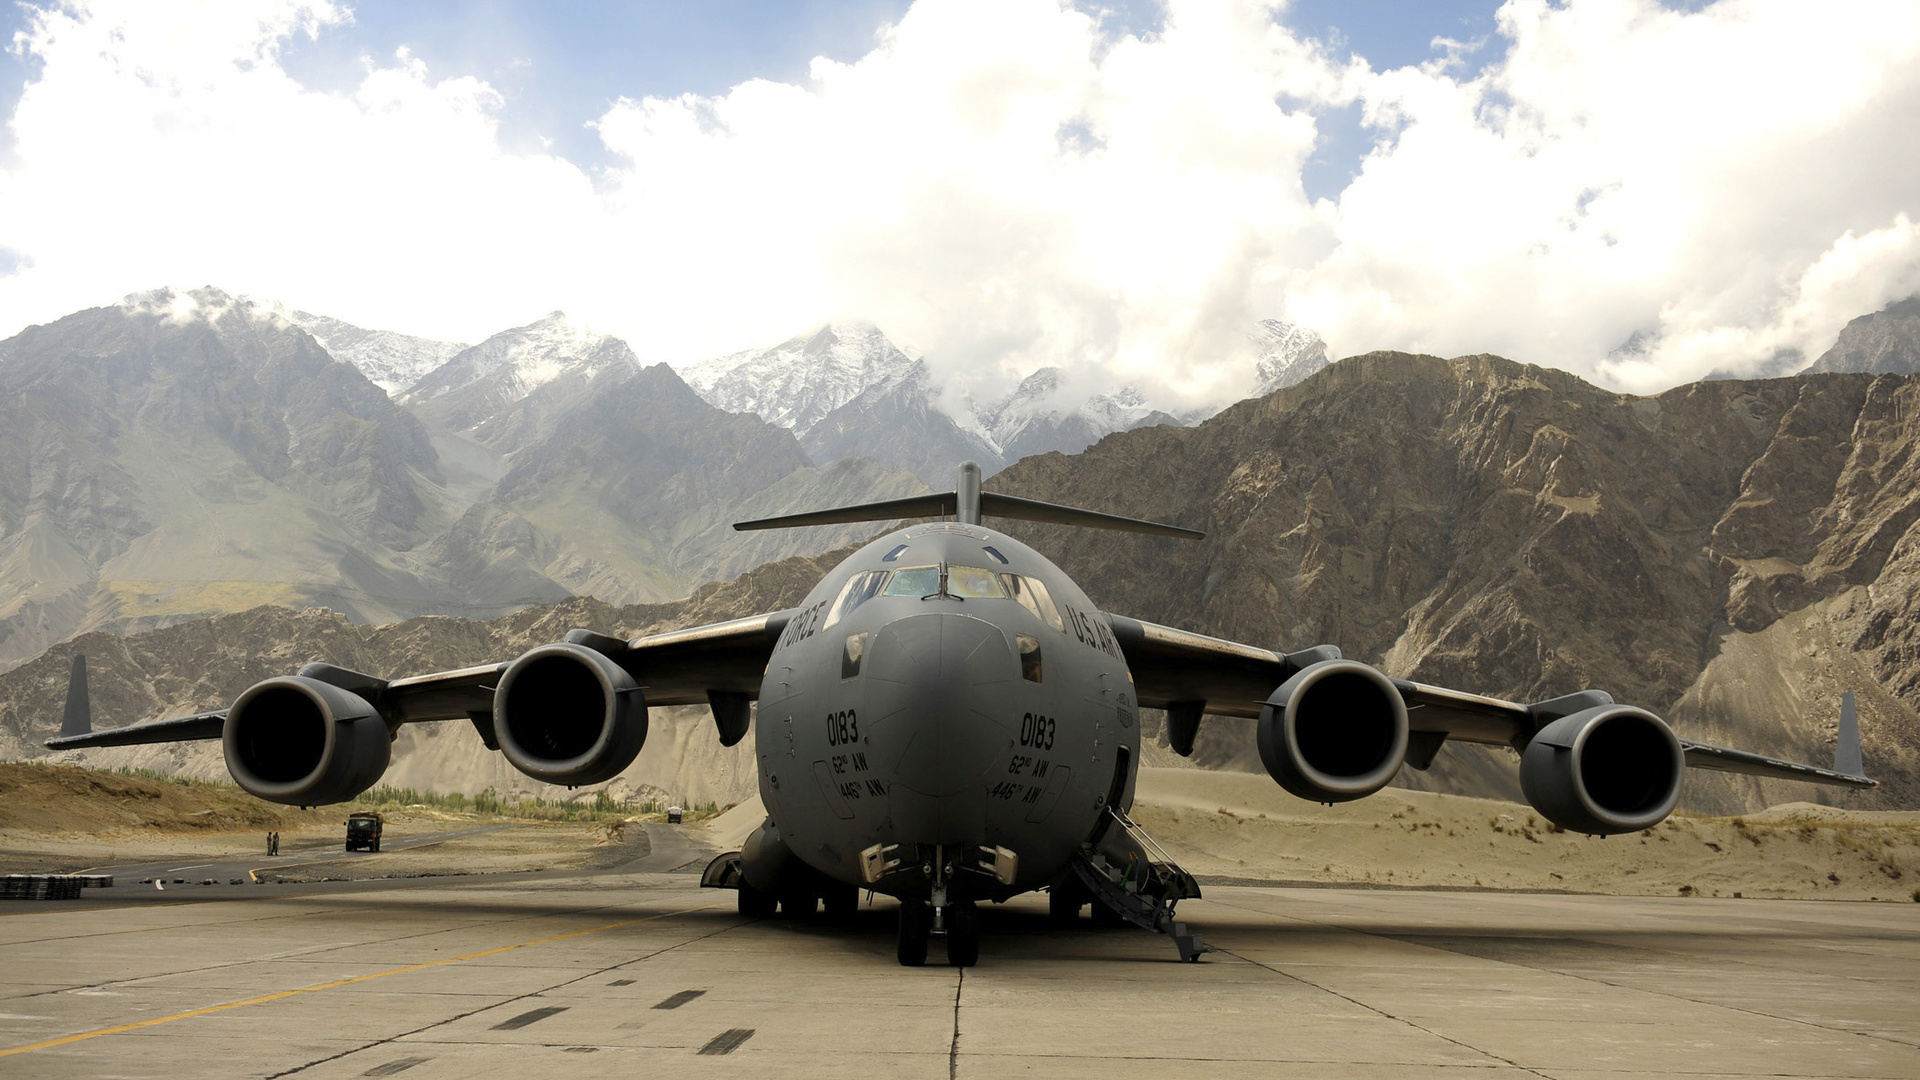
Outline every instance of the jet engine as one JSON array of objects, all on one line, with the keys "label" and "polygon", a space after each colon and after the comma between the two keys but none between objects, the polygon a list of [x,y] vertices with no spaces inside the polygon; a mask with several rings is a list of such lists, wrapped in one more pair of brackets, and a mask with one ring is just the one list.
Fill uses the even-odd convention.
[{"label": "jet engine", "polygon": [[1664,820],[1676,806],[1685,760],[1678,739],[1664,721],[1645,710],[1623,705],[1606,705],[1580,711],[1554,721],[1533,736],[1523,753],[1520,770],[1521,787],[1532,808],[1563,829],[1595,835],[1639,831]]},{"label": "jet engine", "polygon": [[537,647],[510,663],[500,680],[494,695],[494,729],[504,756],[521,772],[548,783],[575,786],[597,783],[613,778],[635,760],[647,737],[648,715],[644,696],[630,674],[603,654],[579,645],[560,643]]},{"label": "jet engine", "polygon": [[230,709],[223,726],[223,748],[228,770],[242,789],[263,800],[291,805],[312,806],[349,800],[378,782],[390,762],[392,734],[375,708],[360,696],[324,682],[301,676],[287,676],[259,682],[242,693]]},{"label": "jet engine", "polygon": [[1303,668],[1280,686],[1263,707],[1257,730],[1259,752],[1268,772],[1285,790],[1304,799],[1328,803],[1364,798],[1385,786],[1396,775],[1407,752],[1409,724],[1404,698],[1384,674],[1365,664],[1345,659],[1320,661]]}]

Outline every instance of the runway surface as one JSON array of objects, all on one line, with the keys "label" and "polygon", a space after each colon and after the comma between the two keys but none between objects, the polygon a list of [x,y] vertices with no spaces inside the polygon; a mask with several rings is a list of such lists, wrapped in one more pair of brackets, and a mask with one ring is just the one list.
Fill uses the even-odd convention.
[{"label": "runway surface", "polygon": [[965,972],[940,966],[904,970],[893,962],[893,907],[883,898],[849,926],[738,918],[731,893],[700,890],[693,874],[662,872],[699,849],[663,830],[650,857],[618,872],[252,888],[221,896],[120,902],[112,889],[78,902],[0,905],[0,1077],[441,1077],[754,1076],[954,1077],[1273,1076],[1610,1078],[1636,1076],[1920,1077],[1920,905],[1213,886],[1181,910],[1221,951],[1181,965],[1167,941],[1124,927],[1050,931],[1039,897],[984,911],[981,965]]}]

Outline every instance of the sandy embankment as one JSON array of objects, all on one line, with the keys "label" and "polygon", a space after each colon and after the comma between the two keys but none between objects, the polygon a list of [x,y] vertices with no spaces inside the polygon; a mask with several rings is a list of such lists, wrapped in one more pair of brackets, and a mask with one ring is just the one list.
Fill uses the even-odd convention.
[{"label": "sandy embankment", "polygon": [[[71,872],[92,867],[162,861],[246,861],[266,880],[306,880],[328,877],[372,878],[596,868],[637,859],[648,852],[644,828],[621,822],[547,822],[451,813],[421,806],[384,811],[386,849],[374,856],[343,851],[346,807],[334,806],[308,811],[261,802],[230,786],[200,784],[188,785],[61,766],[0,764],[0,872]],[[267,831],[281,833],[281,855],[264,855]]]}]

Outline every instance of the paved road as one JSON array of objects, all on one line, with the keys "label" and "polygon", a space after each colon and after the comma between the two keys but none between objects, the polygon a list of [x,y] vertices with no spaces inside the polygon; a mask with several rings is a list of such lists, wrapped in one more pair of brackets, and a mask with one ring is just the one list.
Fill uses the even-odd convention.
[{"label": "paved road", "polygon": [[[264,833],[261,853],[243,859],[221,858],[209,861],[189,856],[153,862],[114,864],[86,869],[85,873],[113,875],[116,892],[124,888],[146,888],[158,891],[207,888],[199,883],[210,878],[222,887],[237,879],[244,885],[255,884],[254,871],[277,871],[323,863],[339,863],[365,859],[375,860],[366,869],[377,867],[380,855],[438,844],[452,839],[521,826],[513,824],[496,824],[415,836],[390,836],[383,838],[383,852],[344,851],[344,841],[290,840],[283,843],[281,855],[272,858],[264,853]],[[154,885],[139,886],[140,880],[154,878]]]},{"label": "paved road", "polygon": [[687,872],[554,876],[509,882],[439,879],[409,887],[292,894],[256,888],[241,899],[137,905],[13,905],[0,913],[0,1076],[159,1076],[442,1077],[754,1076],[965,1077],[1540,1077],[1591,1080],[1644,1076],[1920,1077],[1920,904],[1577,897],[1480,893],[1219,887],[1182,909],[1223,951],[1182,966],[1164,941],[1127,928],[1048,931],[1043,905],[1029,898],[986,912],[980,967],[901,969],[892,960],[891,908],[883,901],[847,927],[737,917],[728,894],[700,890]]}]

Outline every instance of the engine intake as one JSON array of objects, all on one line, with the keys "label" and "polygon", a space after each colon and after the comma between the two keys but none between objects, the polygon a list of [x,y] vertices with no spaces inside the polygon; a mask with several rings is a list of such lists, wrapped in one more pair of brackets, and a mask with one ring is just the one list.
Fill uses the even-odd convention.
[{"label": "engine intake", "polygon": [[1270,775],[1287,791],[1304,799],[1329,803],[1357,799],[1378,791],[1395,777],[1407,752],[1409,723],[1404,699],[1386,676],[1366,664],[1344,659],[1317,662],[1296,673],[1276,690],[1263,708],[1257,729],[1259,753]]},{"label": "engine intake", "polygon": [[559,643],[536,647],[514,661],[504,672],[494,695],[495,732],[503,754],[520,772],[549,783],[572,786],[597,783],[613,778],[633,762],[646,740],[648,728],[647,706],[640,688],[626,671],[599,652],[578,645]]},{"label": "engine intake", "polygon": [[263,800],[291,805],[312,806],[349,800],[374,785],[390,763],[392,734],[375,708],[358,695],[302,675],[265,680],[245,690],[230,708],[223,727],[223,748],[228,770],[242,789]]},{"label": "engine intake", "polygon": [[1647,711],[1624,705],[1607,705],[1584,710],[1551,722],[1530,740],[1521,758],[1520,779],[1525,798],[1538,813],[1563,828],[1596,836],[1647,829],[1665,819],[1676,806],[1685,760],[1679,741],[1665,722]]}]

